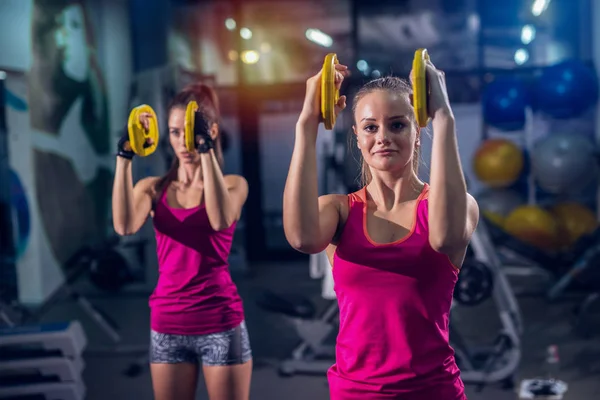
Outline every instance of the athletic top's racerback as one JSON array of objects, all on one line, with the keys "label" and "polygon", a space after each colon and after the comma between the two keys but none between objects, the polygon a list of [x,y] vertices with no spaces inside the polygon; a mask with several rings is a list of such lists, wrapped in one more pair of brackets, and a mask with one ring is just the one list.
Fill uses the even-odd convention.
[{"label": "athletic top's racerback", "polygon": [[366,187],[348,196],[349,213],[333,258],[333,274],[339,307],[340,325],[336,348],[336,363],[328,372],[331,400],[465,400],[464,388],[449,340],[449,315],[454,287],[458,276],[458,269],[452,264],[447,256],[437,252],[430,246],[428,236],[428,187],[426,184],[416,203],[412,227],[406,237],[391,243],[377,244],[369,237],[367,229],[367,194]]},{"label": "athletic top's racerback", "polygon": [[202,335],[225,331],[239,325],[244,320],[243,303],[231,278],[228,261],[236,224],[222,231],[217,232],[211,227],[205,205],[188,209],[173,208],[168,205],[166,188],[155,206],[153,220],[156,238],[159,273],[158,283],[150,298],[151,318],[151,327],[154,331],[167,334]]}]

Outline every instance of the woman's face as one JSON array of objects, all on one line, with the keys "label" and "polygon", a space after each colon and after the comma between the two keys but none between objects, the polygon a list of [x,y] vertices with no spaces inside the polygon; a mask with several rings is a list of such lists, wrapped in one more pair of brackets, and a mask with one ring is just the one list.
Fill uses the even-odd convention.
[{"label": "woman's face", "polygon": [[186,110],[182,107],[175,107],[170,111],[168,123],[169,129],[169,137],[170,143],[175,153],[181,164],[199,163],[199,154],[196,152],[189,152],[185,145],[185,122]]},{"label": "woman's face", "polygon": [[356,124],[354,128],[358,146],[365,161],[372,170],[391,172],[403,172],[406,167],[411,168],[415,146],[419,146],[419,135],[414,123],[414,111],[410,103],[408,94],[403,95],[387,91],[379,90],[366,95],[356,104],[355,115]]},{"label": "woman's face", "polygon": [[76,81],[81,82],[87,80],[89,72],[89,58],[88,47],[86,37],[86,30],[83,11],[81,5],[74,4],[67,7],[63,10],[59,17],[59,27],[55,34],[55,38],[58,48],[63,51],[62,66],[65,75]]}]

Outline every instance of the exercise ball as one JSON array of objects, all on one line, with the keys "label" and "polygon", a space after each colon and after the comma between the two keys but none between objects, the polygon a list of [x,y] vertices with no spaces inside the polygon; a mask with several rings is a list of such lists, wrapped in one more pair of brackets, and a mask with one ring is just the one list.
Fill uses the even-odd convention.
[{"label": "exercise ball", "polygon": [[535,82],[534,101],[535,108],[552,117],[560,119],[566,119],[576,117],[588,110],[598,99],[598,82],[595,72],[579,60],[567,60],[544,69]]},{"label": "exercise ball", "polygon": [[104,291],[113,292],[117,292],[124,286],[132,281],[132,278],[127,261],[120,253],[114,250],[108,250],[99,255],[91,264],[89,271],[91,281],[95,286]]},{"label": "exercise ball", "polygon": [[574,202],[565,202],[556,205],[550,209],[558,225],[561,245],[567,247],[572,245],[583,236],[593,233],[598,226],[597,218],[593,211],[581,204]]},{"label": "exercise ball", "polygon": [[505,139],[491,139],[483,142],[477,150],[474,156],[473,165],[474,172],[480,181],[493,188],[504,188],[513,184],[519,177],[522,171],[524,164],[523,152],[516,144],[509,140]]},{"label": "exercise ball", "polygon": [[525,84],[519,79],[512,77],[502,77],[497,79],[485,86],[482,97],[483,111],[483,116],[486,123],[499,129],[508,131],[519,130],[524,128],[526,118],[525,113],[526,108],[529,103],[529,99],[528,90]]},{"label": "exercise ball", "polygon": [[477,201],[480,209],[485,217],[498,226],[503,227],[505,219],[513,210],[525,203],[525,198],[515,190],[497,189],[487,189],[477,196]]},{"label": "exercise ball", "polygon": [[534,144],[531,154],[531,163],[532,171],[540,188],[549,193],[556,194],[579,191],[583,189],[595,179],[597,171],[597,159],[595,146],[592,140],[580,134],[555,133],[546,136]]},{"label": "exercise ball", "polygon": [[506,219],[504,225],[505,231],[524,242],[541,249],[551,250],[558,244],[558,226],[552,214],[545,210],[539,207],[530,205],[525,205],[519,207],[512,211]]}]

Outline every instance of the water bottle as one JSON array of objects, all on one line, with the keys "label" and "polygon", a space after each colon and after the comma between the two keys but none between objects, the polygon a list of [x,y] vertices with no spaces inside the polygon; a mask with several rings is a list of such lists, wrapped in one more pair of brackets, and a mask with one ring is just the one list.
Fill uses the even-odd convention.
[{"label": "water bottle", "polygon": [[545,370],[546,374],[545,378],[550,381],[558,380],[558,378],[560,367],[560,360],[558,352],[558,346],[554,345],[549,345],[546,352]]}]

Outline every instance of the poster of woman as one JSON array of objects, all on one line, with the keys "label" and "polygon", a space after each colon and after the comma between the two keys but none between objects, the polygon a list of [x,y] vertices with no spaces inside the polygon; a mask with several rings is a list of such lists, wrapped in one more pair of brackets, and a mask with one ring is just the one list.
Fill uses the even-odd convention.
[{"label": "poster of woman", "polygon": [[34,0],[31,21],[32,49],[32,62],[29,74],[29,99],[33,149],[33,165],[40,217],[48,240],[57,262],[61,265],[83,245],[100,241],[107,231],[112,159],[107,157],[110,152],[110,137],[106,87],[96,54],[96,42],[87,3],[82,0]]}]

